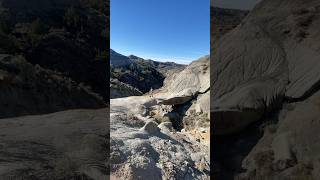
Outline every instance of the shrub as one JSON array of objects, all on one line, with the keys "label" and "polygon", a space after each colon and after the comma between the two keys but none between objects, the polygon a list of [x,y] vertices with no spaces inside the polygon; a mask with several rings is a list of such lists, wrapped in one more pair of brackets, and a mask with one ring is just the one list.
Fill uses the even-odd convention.
[{"label": "shrub", "polygon": [[43,23],[39,18],[35,20],[30,24],[30,33],[40,35],[46,34],[47,33],[49,28],[48,27],[45,23]]},{"label": "shrub", "polygon": [[10,23],[10,14],[6,8],[5,10],[2,6],[1,1],[0,3],[0,32],[6,34],[10,34],[12,30],[12,25]]}]

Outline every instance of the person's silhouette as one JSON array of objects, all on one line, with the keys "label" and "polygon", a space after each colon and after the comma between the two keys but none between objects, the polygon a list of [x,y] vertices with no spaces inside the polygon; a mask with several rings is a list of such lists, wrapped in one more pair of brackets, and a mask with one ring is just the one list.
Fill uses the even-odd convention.
[{"label": "person's silhouette", "polygon": [[153,89],[152,86],[149,92],[150,99],[151,98],[153,98]]}]

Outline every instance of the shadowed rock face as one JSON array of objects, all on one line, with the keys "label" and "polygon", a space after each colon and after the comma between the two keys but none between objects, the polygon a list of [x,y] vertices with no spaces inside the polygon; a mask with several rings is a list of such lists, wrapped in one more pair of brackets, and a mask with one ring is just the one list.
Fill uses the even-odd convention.
[{"label": "shadowed rock face", "polygon": [[249,12],[250,11],[233,9],[222,8],[211,6],[211,23],[213,24],[211,33],[214,42],[220,38],[225,34],[236,27],[238,25],[239,25]]},{"label": "shadowed rock face", "polygon": [[[225,35],[215,43],[211,57],[212,64],[211,75],[212,94],[211,98],[212,106],[211,110],[214,125],[215,141],[214,156],[217,171],[216,178],[233,179],[317,179],[319,167],[317,160],[319,146],[315,143],[319,138],[319,132],[314,129],[318,127],[318,115],[319,85],[320,77],[318,71],[320,65],[319,60],[320,56],[319,45],[319,22],[320,2],[315,0],[305,2],[296,0],[290,1],[263,0],[254,8],[240,25]],[[232,146],[232,150],[227,149]]]},{"label": "shadowed rock face", "polygon": [[249,11],[233,9],[229,9],[216,7],[212,6],[215,3],[211,3],[211,18],[210,17],[211,25],[211,48],[222,36],[230,31],[240,24],[242,20],[246,17],[249,12]]}]

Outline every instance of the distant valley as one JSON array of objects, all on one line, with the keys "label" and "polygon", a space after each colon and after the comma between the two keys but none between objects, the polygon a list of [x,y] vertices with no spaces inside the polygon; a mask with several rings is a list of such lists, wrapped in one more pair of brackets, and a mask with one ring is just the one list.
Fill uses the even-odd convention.
[{"label": "distant valley", "polygon": [[133,55],[127,56],[118,53],[111,49],[110,52],[110,94],[111,98],[115,98],[141,95],[150,91],[150,89],[157,89],[161,88],[164,84],[165,78],[169,78],[175,73],[182,71],[186,66],[172,62],[160,62],[152,60],[146,60],[142,58]]}]

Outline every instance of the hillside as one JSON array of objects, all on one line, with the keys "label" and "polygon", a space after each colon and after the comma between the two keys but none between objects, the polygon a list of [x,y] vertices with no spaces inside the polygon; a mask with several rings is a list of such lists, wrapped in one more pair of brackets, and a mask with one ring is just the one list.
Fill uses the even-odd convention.
[{"label": "hillside", "polygon": [[109,152],[108,147],[108,112],[109,90],[107,86],[109,49],[108,44],[109,9],[107,1],[93,0],[32,0],[28,1],[16,0],[0,0],[0,116],[1,146],[0,155],[2,160],[0,164],[0,179],[24,179],[28,180],[67,179],[99,180],[107,178],[109,173],[106,156]]},{"label": "hillside", "polygon": [[171,76],[175,73],[182,71],[186,66],[186,65],[179,64],[172,62],[162,62],[151,60],[150,59],[146,60],[142,58],[132,55],[130,55],[129,58],[140,64],[150,66],[157,70],[166,77],[170,77]]},{"label": "hillside", "polygon": [[54,71],[60,72],[61,76],[70,78],[79,84],[81,83],[91,87],[92,91],[98,94],[107,100],[108,88],[105,83],[100,82],[107,82],[107,59],[109,55],[106,39],[105,28],[108,22],[106,17],[107,11],[105,7],[106,2],[95,0],[70,0],[66,1],[56,0],[34,0],[26,2],[17,0],[1,0],[0,13],[1,24],[0,25],[0,53],[4,54],[21,55],[32,65],[39,65],[43,68]]},{"label": "hillside", "polygon": [[129,94],[136,95],[149,92],[150,89],[158,89],[162,87],[164,83],[165,78],[170,78],[175,73],[179,72],[184,69],[185,66],[171,62],[164,63],[151,60],[146,60],[142,58],[133,55],[127,56],[122,55],[110,49],[111,54],[110,55],[111,77],[112,82],[118,81],[122,83],[126,84],[127,87],[133,87],[128,89],[124,92],[124,88],[120,89],[121,84],[115,85],[115,83],[111,83],[111,87],[114,93],[112,95],[118,91],[117,96],[111,96],[111,98],[118,97],[125,97],[128,95],[128,90],[136,89],[142,93],[139,93],[135,90],[130,93]]}]

